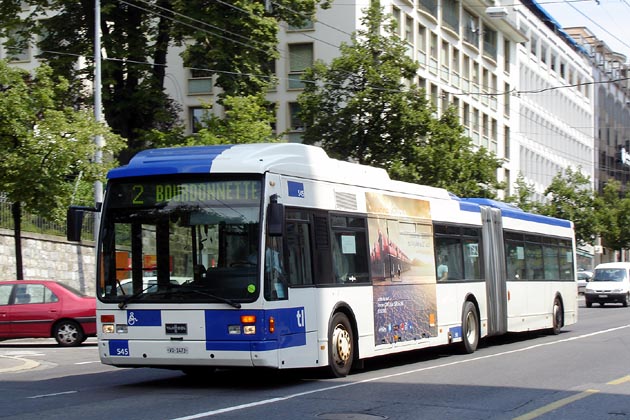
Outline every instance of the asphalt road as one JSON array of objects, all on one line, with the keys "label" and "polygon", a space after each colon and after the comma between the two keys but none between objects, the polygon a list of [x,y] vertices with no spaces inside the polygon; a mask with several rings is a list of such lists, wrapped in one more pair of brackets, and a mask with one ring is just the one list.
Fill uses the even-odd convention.
[{"label": "asphalt road", "polygon": [[615,419],[630,418],[630,309],[617,306],[587,308],[581,303],[578,323],[557,336],[538,333],[509,335],[484,341],[476,354],[462,355],[450,346],[368,361],[364,370],[341,379],[328,379],[314,370],[286,372],[247,370],[227,370],[203,379],[195,380],[175,371],[155,369],[119,369],[99,364],[95,340],[79,348],[59,348],[50,340],[19,340],[0,342],[0,359],[17,358],[22,370],[0,370],[0,419],[109,419],[153,419],[176,420],[209,418],[226,419],[327,419],[331,420],[418,419],[590,419]]}]

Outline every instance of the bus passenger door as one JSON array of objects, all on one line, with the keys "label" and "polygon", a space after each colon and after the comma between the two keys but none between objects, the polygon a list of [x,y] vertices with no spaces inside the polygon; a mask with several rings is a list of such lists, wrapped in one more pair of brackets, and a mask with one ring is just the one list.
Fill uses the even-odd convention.
[{"label": "bus passenger door", "polygon": [[507,332],[508,327],[507,322],[508,313],[507,308],[507,288],[505,275],[506,271],[505,255],[501,211],[498,209],[481,206],[481,212],[483,224],[482,228],[484,255],[488,325],[488,335],[498,335]]}]

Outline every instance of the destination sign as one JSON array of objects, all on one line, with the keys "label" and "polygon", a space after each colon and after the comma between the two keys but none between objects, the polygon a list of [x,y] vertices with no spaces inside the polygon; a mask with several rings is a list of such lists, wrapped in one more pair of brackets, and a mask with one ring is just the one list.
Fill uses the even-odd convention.
[{"label": "destination sign", "polygon": [[181,183],[163,182],[157,182],[117,183],[109,186],[110,190],[110,198],[109,205],[116,208],[140,206],[144,207],[173,202],[178,203],[197,203],[201,202],[240,203],[248,202],[253,203],[260,203],[260,181],[243,180],[238,181],[192,182]]}]

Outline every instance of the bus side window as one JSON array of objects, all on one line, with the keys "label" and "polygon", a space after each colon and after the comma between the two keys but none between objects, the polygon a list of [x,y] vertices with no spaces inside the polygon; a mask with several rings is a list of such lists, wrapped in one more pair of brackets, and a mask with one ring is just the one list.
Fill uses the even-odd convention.
[{"label": "bus side window", "polygon": [[335,279],[335,283],[346,284],[369,282],[369,261],[366,230],[367,223],[365,218],[360,217],[335,215],[331,217],[333,234],[332,239],[333,264]]},{"label": "bus side window", "polygon": [[286,227],[286,240],[287,244],[286,248],[288,267],[287,278],[289,285],[313,285],[311,240],[308,222],[293,221],[288,221]]}]

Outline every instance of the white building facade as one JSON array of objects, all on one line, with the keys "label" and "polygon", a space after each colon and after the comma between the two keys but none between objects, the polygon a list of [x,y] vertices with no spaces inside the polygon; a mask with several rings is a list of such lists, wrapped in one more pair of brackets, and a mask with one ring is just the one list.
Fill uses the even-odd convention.
[{"label": "white building facade", "polygon": [[519,44],[517,51],[518,73],[514,102],[516,106],[517,118],[514,135],[514,146],[518,148],[513,155],[514,165],[524,177],[526,182],[534,186],[536,201],[543,201],[544,191],[555,176],[567,168],[578,169],[592,180],[594,179],[594,157],[595,146],[594,135],[595,107],[592,71],[587,52],[565,33],[559,25],[541,8],[532,1],[527,4],[513,7],[513,14],[520,30],[527,35],[527,42]]}]

